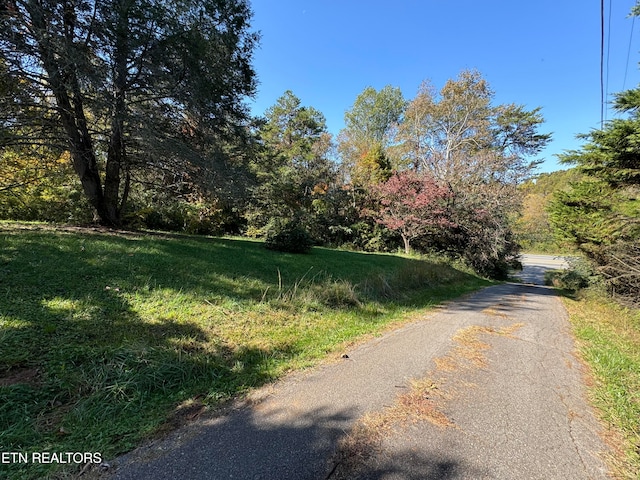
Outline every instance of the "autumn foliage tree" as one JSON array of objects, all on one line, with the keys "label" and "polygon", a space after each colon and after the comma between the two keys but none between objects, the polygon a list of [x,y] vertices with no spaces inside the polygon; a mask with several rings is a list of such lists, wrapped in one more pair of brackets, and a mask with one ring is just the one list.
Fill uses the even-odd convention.
[{"label": "autumn foliage tree", "polygon": [[557,253],[566,247],[557,243],[549,219],[548,207],[555,192],[570,190],[570,184],[579,181],[583,176],[575,169],[571,169],[539,174],[534,178],[519,186],[518,191],[524,195],[522,212],[513,228],[524,250]]},{"label": "autumn foliage tree", "polygon": [[380,206],[378,210],[374,212],[374,216],[379,223],[400,234],[404,244],[405,253],[410,253],[412,240],[455,226],[451,219],[449,207],[453,192],[446,186],[437,183],[431,176],[410,170],[393,173],[389,179],[374,186],[372,191],[374,198],[378,201]]},{"label": "autumn foliage tree", "polygon": [[365,189],[370,185],[388,178],[393,167],[390,155],[390,147],[393,143],[395,131],[401,119],[406,103],[399,88],[388,85],[378,91],[371,87],[367,87],[363,92],[359,94],[351,108],[345,114],[345,127],[340,133],[338,140],[338,149],[343,159],[343,167],[348,173],[351,183]]},{"label": "autumn foliage tree", "polygon": [[452,210],[453,220],[457,227],[443,232],[441,239],[442,248],[461,256],[478,272],[493,277],[505,276],[518,255],[518,246],[512,231],[513,220],[521,205],[521,195],[516,186],[531,175],[538,161],[532,159],[549,141],[551,135],[539,133],[538,129],[543,120],[538,109],[528,111],[524,107],[513,104],[492,105],[494,93],[480,73],[475,71],[464,71],[455,79],[451,79],[438,91],[428,83],[424,83],[413,100],[408,104],[396,138],[405,163],[411,168],[427,173],[440,182],[449,186],[455,195]]}]

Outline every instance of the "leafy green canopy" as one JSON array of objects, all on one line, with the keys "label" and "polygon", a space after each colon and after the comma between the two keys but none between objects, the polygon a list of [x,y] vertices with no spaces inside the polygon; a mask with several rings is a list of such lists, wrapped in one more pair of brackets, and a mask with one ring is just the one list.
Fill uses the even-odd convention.
[{"label": "leafy green canopy", "polygon": [[328,157],[331,146],[331,136],[327,130],[325,119],[321,112],[312,107],[303,106],[301,100],[290,91],[286,91],[273,106],[267,110],[257,133],[261,149],[253,164],[253,171],[257,178],[257,184],[253,192],[254,204],[249,213],[249,221],[250,233],[259,235],[270,229],[292,222],[302,226],[315,234],[322,211],[323,202],[334,179],[334,168]]},{"label": "leafy green canopy", "polygon": [[514,225],[514,231],[523,249],[530,252],[541,252],[555,254],[566,250],[566,245],[559,244],[553,232],[549,219],[548,206],[555,192],[570,189],[570,184],[578,181],[585,176],[572,169],[541,173],[519,186],[518,191],[524,196],[522,213]]},{"label": "leafy green canopy", "polygon": [[345,127],[340,133],[338,140],[338,148],[342,158],[344,170],[354,184],[364,187],[375,184],[390,177],[393,162],[391,155],[391,148],[395,141],[395,133],[402,118],[406,104],[400,89],[389,85],[378,91],[372,87],[368,87],[359,94],[350,110],[344,114]]},{"label": "leafy green canopy", "polygon": [[194,175],[188,165],[205,165],[214,150],[213,143],[235,136],[248,115],[242,100],[256,90],[251,58],[258,36],[249,31],[250,8],[245,0],[97,0],[93,1],[15,0],[5,3],[4,11],[0,13],[0,40],[1,90],[5,92],[0,101],[0,148],[40,144],[68,151],[87,198],[105,225],[119,225],[133,180],[147,180],[150,168],[161,172],[165,182],[175,182],[185,175]]},{"label": "leafy green canopy", "polygon": [[[531,176],[533,170],[540,161],[533,159],[551,139],[550,134],[540,133],[539,128],[544,121],[539,108],[528,110],[523,106],[514,104],[493,104],[494,93],[478,71],[463,71],[454,79],[450,79],[438,92],[430,83],[424,82],[413,99],[405,101],[399,89],[388,86],[379,91],[369,87],[361,93],[345,116],[345,128],[338,137],[338,146],[346,188],[354,205],[366,206],[363,211],[383,210],[373,193],[386,188],[394,173],[410,170],[418,173],[422,181],[434,181],[452,194],[448,200],[450,221],[425,235],[398,231],[405,240],[405,249],[410,239],[412,245],[423,250],[435,248],[463,256],[477,271],[494,276],[505,275],[518,250],[511,231],[512,220],[522,202],[516,186]],[[416,225],[429,221],[428,215],[418,221],[405,221],[420,216],[416,205],[405,205],[396,216],[396,223]],[[356,232],[356,223],[348,227]]]},{"label": "leafy green canopy", "polygon": [[345,130],[351,134],[355,140],[363,143],[378,144],[387,146],[393,128],[400,120],[406,105],[404,98],[399,88],[388,85],[377,92],[373,87],[367,87],[356,99],[351,109],[345,113]]}]

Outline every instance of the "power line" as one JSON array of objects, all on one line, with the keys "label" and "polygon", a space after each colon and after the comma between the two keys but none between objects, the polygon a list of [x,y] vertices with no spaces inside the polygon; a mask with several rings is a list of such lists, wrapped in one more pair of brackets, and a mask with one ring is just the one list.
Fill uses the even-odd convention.
[{"label": "power line", "polygon": [[628,47],[626,63],[622,89],[624,91],[625,89],[628,70],[629,63],[630,59],[630,55],[631,49],[634,30],[634,27],[636,15],[632,14],[632,19],[631,30],[629,38],[629,42]]},{"label": "power line", "polygon": [[[609,84],[610,64],[609,66],[610,59],[611,37],[612,6],[612,0],[609,0],[608,25],[607,37],[606,66],[606,76],[604,92],[604,100],[606,101],[609,96]],[[604,120],[606,120],[607,114],[607,110],[608,109],[604,108]]]},{"label": "power line", "polygon": [[604,61],[605,31],[605,1],[601,0],[601,10],[600,14],[601,18],[601,38],[600,61],[600,83],[601,105],[601,110],[600,115],[601,119],[600,123],[602,127],[604,123]]}]

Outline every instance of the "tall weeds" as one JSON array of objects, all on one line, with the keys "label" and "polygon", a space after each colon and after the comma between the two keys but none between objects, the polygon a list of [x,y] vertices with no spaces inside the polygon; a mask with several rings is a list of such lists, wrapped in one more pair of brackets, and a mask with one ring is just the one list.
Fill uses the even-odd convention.
[{"label": "tall weeds", "polygon": [[312,308],[319,305],[331,308],[357,308],[368,302],[401,300],[420,289],[426,289],[449,284],[461,280],[464,274],[448,265],[439,262],[435,263],[421,261],[407,264],[395,271],[375,274],[364,278],[359,284],[343,279],[335,279],[330,274],[321,271],[311,275],[311,269],[288,286],[285,286],[282,273],[278,269],[278,290],[272,292],[266,289],[262,296],[262,302],[268,302],[272,304],[300,306],[307,308]]}]

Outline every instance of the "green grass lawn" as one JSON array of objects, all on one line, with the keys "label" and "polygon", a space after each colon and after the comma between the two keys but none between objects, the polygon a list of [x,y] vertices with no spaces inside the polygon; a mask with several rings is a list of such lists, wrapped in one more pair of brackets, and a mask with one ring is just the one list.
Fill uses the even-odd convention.
[{"label": "green grass lawn", "polygon": [[[100,452],[105,459],[130,450],[145,439],[171,428],[195,413],[271,381],[290,370],[314,364],[360,338],[380,332],[394,323],[410,320],[436,304],[489,283],[441,262],[391,255],[359,253],[316,248],[308,255],[283,254],[266,250],[261,243],[244,239],[225,239],[172,235],[122,234],[0,223],[0,452]],[[57,473],[55,464],[0,464],[1,478],[40,478]]]},{"label": "green grass lawn", "polygon": [[563,299],[573,325],[581,355],[590,367],[594,379],[589,389],[592,403],[597,407],[604,422],[615,434],[610,437],[611,443],[617,450],[615,457],[609,459],[614,469],[617,478],[640,479],[640,311],[621,307],[606,299],[602,295],[588,293],[574,298],[568,297]]}]

